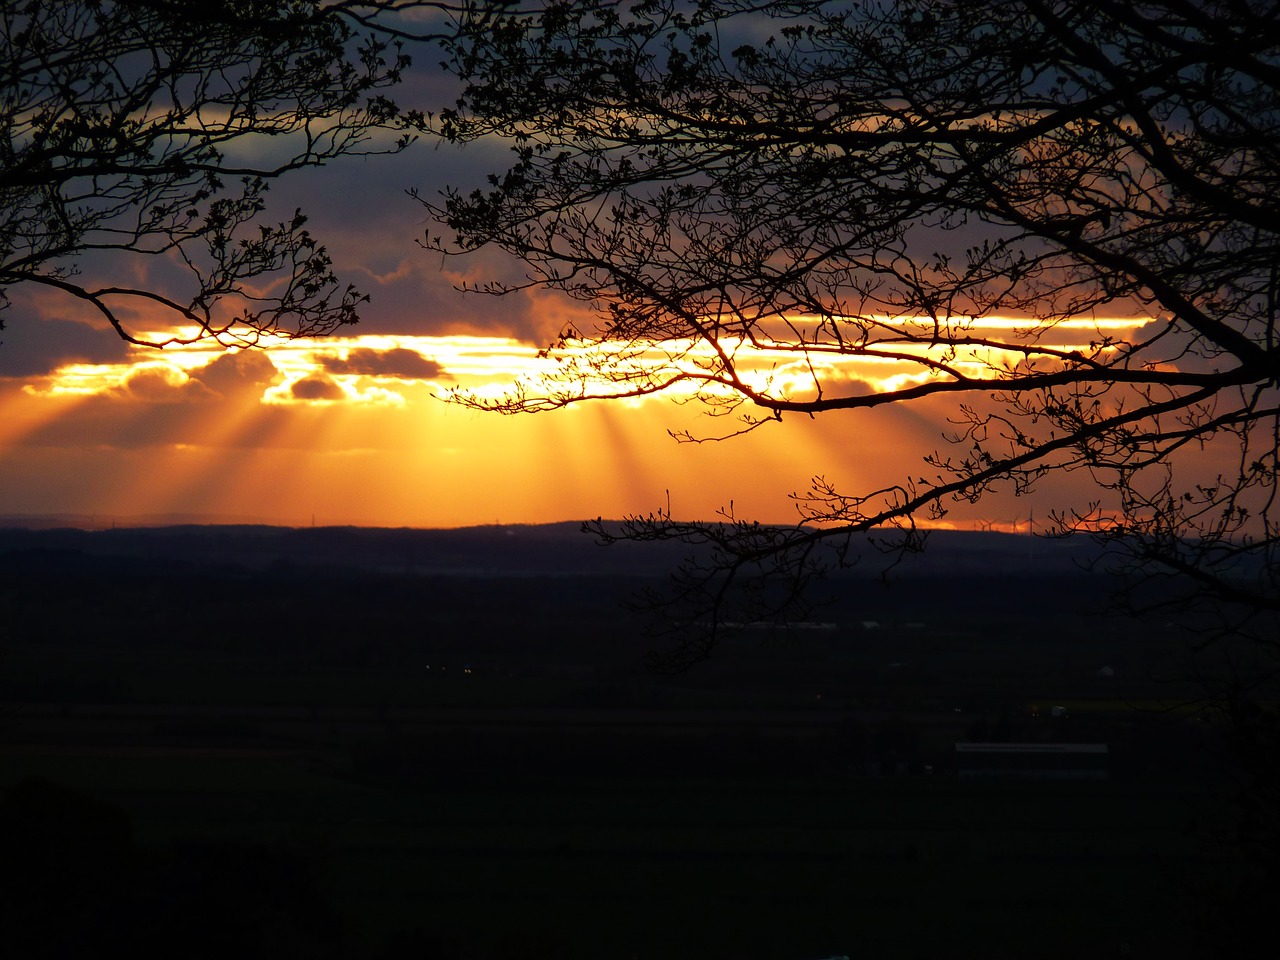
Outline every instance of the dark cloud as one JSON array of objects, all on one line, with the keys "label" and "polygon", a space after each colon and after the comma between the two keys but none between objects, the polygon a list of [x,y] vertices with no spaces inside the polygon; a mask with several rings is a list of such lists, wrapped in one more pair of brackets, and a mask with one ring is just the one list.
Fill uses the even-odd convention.
[{"label": "dark cloud", "polygon": [[279,377],[279,371],[263,350],[250,350],[221,355],[199,370],[192,372],[192,376],[220,394],[230,396],[245,390],[254,389],[270,384]]},{"label": "dark cloud", "polygon": [[[372,301],[361,308],[360,333],[432,336],[456,334],[512,338],[541,348],[554,340],[570,321],[583,328],[594,322],[594,315],[585,306],[556,291],[524,289],[499,298],[485,294],[461,292],[458,286],[477,287],[493,282],[518,286],[527,282],[525,265],[497,251],[484,250],[462,259],[450,259],[442,263],[439,255],[410,249],[392,271],[374,274],[365,263],[353,263],[350,271],[357,286],[371,293]],[[345,254],[335,251],[335,262]]]},{"label": "dark cloud", "polygon": [[457,288],[495,281],[521,285],[528,281],[524,263],[497,250],[482,250],[461,258],[443,257],[419,247],[425,231],[442,232],[419,203],[405,192],[416,187],[425,198],[438,199],[438,185],[451,184],[464,192],[487,185],[486,174],[508,170],[514,159],[505,145],[477,143],[462,149],[445,145],[435,150],[418,143],[399,156],[343,159],[321,167],[302,171],[273,185],[271,218],[287,216],[299,205],[310,218],[309,229],[327,248],[338,274],[372,296],[371,302],[361,306],[359,332],[373,334],[510,336],[539,347],[556,338],[570,312],[581,313],[582,306],[559,294],[523,290],[496,301],[491,296],[463,293]]},{"label": "dark cloud", "polygon": [[299,379],[291,385],[290,390],[292,399],[310,401],[329,401],[346,399],[346,394],[339,384],[326,375],[313,375]]},{"label": "dark cloud", "polygon": [[115,393],[128,399],[150,403],[193,403],[214,399],[215,395],[206,385],[197,380],[191,379],[175,368],[162,364],[142,366],[132,369],[125,375]]},{"label": "dark cloud", "polygon": [[876,392],[876,388],[873,383],[849,370],[838,367],[817,370],[817,376],[825,392],[833,392],[845,397],[856,397],[869,395]]},{"label": "dark cloud", "polygon": [[1145,362],[1172,365],[1182,372],[1202,374],[1217,373],[1230,368],[1237,364],[1236,357],[1225,351],[1217,351],[1202,338],[1175,321],[1160,319],[1145,324],[1131,335],[1130,340],[1135,343],[1142,343],[1149,340],[1155,341],[1150,345],[1136,352],[1136,356]]},{"label": "dark cloud", "polygon": [[397,348],[382,351],[369,348],[356,348],[348,351],[345,358],[332,356],[319,358],[325,370],[334,374],[351,374],[402,379],[439,379],[444,373],[443,368],[436,362],[411,349]]},{"label": "dark cloud", "polygon": [[84,363],[105,364],[125,361],[129,346],[112,331],[96,328],[83,323],[62,319],[38,319],[34,316],[15,317],[5,316],[5,327],[0,333],[0,377],[24,377],[45,375],[68,363]]}]

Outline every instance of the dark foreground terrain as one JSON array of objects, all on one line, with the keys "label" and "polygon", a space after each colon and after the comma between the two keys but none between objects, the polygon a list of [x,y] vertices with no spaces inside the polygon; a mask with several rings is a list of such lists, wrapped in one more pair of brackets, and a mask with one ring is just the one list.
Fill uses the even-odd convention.
[{"label": "dark foreground terrain", "polygon": [[[4,956],[182,956],[816,960],[821,957],[1072,957],[1229,955],[1248,908],[1238,847],[1222,843],[1238,788],[1225,727],[1186,681],[1176,625],[1107,616],[1104,584],[1078,567],[1078,556],[992,535],[936,541],[926,561],[887,585],[865,573],[835,582],[819,619],[773,634],[745,629],[709,663],[677,678],[652,675],[640,667],[651,641],[618,601],[663,576],[674,555],[601,550],[563,527],[437,532],[184,527],[144,531],[9,530],[0,533],[0,814]],[[1077,778],[969,777],[957,742],[1107,744],[1103,763]]]}]

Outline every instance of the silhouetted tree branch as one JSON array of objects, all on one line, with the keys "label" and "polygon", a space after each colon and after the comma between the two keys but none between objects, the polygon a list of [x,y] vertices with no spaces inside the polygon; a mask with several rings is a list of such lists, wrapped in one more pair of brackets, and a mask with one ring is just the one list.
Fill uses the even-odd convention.
[{"label": "silhouetted tree branch", "polygon": [[[1097,501],[1068,506],[1054,517],[1057,532],[1090,531],[1206,593],[1266,612],[1278,609],[1275,502],[1280,405],[1277,324],[1280,129],[1280,5],[1219,2],[938,4],[905,0],[853,4],[651,0],[630,4],[569,0],[526,11],[477,2],[459,18],[447,65],[466,85],[455,107],[432,119],[433,129],[453,141],[505,138],[515,159],[485,190],[418,197],[449,232],[427,242],[453,255],[495,246],[522,262],[527,280],[483,288],[498,296],[524,286],[550,287],[590,306],[597,322],[567,331],[549,350],[558,372],[495,400],[458,392],[456,401],[508,413],[544,410],[592,399],[680,392],[751,430],[791,414],[843,416],[860,409],[943,396],[955,405],[949,445],[925,455],[926,469],[882,491],[843,493],[820,478],[797,501],[796,527],[680,522],[666,511],[629,518],[620,529],[589,523],[603,539],[675,539],[708,546],[709,557],[685,570],[676,592],[702,608],[701,628],[681,632],[677,660],[694,661],[714,647],[722,603],[735,582],[760,598],[757,573],[799,577],[847,560],[852,536],[885,529],[900,547],[918,547],[920,519],[941,520],[956,501],[975,502],[996,487],[1026,495],[1048,473],[1086,473]],[[751,366],[762,350],[808,371],[811,387],[789,390]],[[841,363],[891,359],[909,374],[872,388],[849,377]],[[1063,323],[1140,316],[1150,321],[1124,335],[1097,323],[1078,344],[1061,335]]]},{"label": "silhouetted tree branch", "polygon": [[[325,248],[309,232],[301,210],[278,222],[263,221],[268,185],[276,178],[344,155],[398,151],[408,145],[417,114],[403,113],[387,94],[410,62],[394,35],[395,15],[435,3],[285,2],[281,0],[97,0],[77,3],[21,0],[3,5],[0,26],[0,308],[10,287],[35,284],[87,301],[124,339],[140,344],[148,337],[129,323],[124,306],[154,307],[158,327],[185,326],[165,342],[205,337],[243,344],[271,335],[319,335],[354,322],[365,295],[336,276]],[[186,292],[119,282],[138,271],[138,259],[162,261],[186,275]],[[378,14],[386,20],[385,30],[372,26]]]}]

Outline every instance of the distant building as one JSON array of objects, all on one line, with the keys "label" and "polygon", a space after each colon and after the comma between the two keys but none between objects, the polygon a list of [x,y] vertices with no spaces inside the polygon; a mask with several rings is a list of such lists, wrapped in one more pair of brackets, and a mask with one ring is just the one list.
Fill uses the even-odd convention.
[{"label": "distant building", "polygon": [[980,743],[959,742],[955,744],[958,777],[965,779],[998,778],[1052,780],[1095,780],[1108,778],[1109,749],[1106,743]]}]

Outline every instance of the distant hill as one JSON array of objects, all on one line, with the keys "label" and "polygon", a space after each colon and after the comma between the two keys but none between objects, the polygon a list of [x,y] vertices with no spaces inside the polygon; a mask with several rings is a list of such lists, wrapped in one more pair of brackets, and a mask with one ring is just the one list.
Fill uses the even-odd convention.
[{"label": "distant hill", "polygon": [[[541,577],[606,575],[663,576],[690,554],[692,547],[676,543],[624,543],[602,546],[571,522],[542,525],[492,525],[455,529],[378,528],[339,526],[293,528],[254,524],[188,524],[88,530],[74,523],[56,525],[47,518],[0,518],[0,565],[7,567],[125,565],[137,567],[211,567],[310,572]],[[1086,537],[1057,540],[989,532],[934,531],[924,552],[893,568],[893,577],[906,578],[1040,577],[1080,574],[1099,556],[1099,547]],[[880,576],[889,559],[864,546],[859,562],[844,575],[856,577]]]}]

